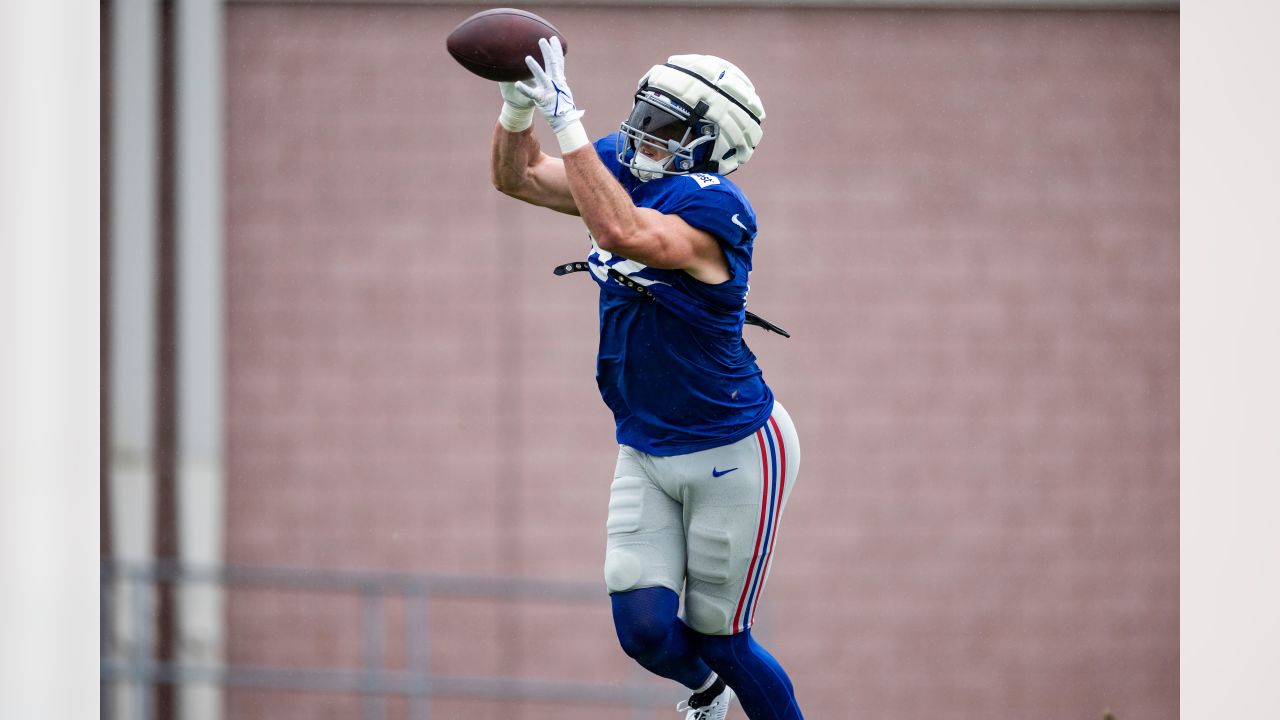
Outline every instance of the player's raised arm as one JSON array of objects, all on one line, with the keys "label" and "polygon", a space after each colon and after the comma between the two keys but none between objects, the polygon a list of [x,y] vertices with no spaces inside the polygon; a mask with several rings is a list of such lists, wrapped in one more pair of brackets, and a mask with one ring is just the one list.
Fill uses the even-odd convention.
[{"label": "player's raised arm", "polygon": [[513,83],[498,82],[505,102],[493,135],[491,162],[491,177],[494,187],[505,194],[532,204],[575,215],[579,213],[568,183],[563,161],[543,153],[531,127],[534,102],[514,88]]},{"label": "player's raised arm", "polygon": [[515,84],[515,90],[531,99],[546,118],[560,145],[566,182],[579,212],[599,247],[653,267],[684,270],[704,283],[722,283],[730,277],[722,250],[714,237],[689,225],[679,217],[647,208],[638,208],[627,193],[600,161],[580,121],[584,112],[576,106],[564,72],[564,56],[558,37],[538,40],[545,69],[531,57],[525,59],[533,78]]}]

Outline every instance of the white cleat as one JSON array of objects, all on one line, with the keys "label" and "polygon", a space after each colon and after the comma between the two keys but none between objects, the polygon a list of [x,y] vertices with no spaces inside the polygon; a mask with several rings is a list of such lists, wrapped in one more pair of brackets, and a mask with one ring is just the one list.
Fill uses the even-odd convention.
[{"label": "white cleat", "polygon": [[677,706],[677,711],[687,711],[686,720],[725,720],[734,695],[732,689],[727,686],[722,692],[711,700],[709,704],[697,707],[691,707],[688,701],[682,701]]}]

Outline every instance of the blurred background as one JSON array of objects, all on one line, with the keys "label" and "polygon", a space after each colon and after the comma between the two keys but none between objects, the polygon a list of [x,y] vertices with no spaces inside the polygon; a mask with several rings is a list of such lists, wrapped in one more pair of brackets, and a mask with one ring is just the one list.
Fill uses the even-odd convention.
[{"label": "blurred background", "polygon": [[[488,185],[488,144],[501,103],[496,86],[467,73],[445,53],[444,38],[464,18],[490,5],[399,1],[102,1],[102,717],[116,718],[672,718],[681,689],[640,672],[616,645],[601,575],[608,492],[616,450],[611,419],[594,386],[595,286],[584,276],[553,277],[554,265],[583,258],[589,243],[579,220],[515,202]],[[529,5],[569,38],[567,74],[593,137],[616,130],[641,74],[673,53],[702,52],[730,58],[752,78],[766,105],[765,137],[751,163],[733,175],[761,218],[749,307],[792,332],[792,339],[745,329],[770,384],[796,420],[806,454],[755,631],[789,670],[807,717],[1167,719],[1178,716],[1179,18],[1177,2],[703,2]],[[544,148],[557,147],[538,120]]]}]

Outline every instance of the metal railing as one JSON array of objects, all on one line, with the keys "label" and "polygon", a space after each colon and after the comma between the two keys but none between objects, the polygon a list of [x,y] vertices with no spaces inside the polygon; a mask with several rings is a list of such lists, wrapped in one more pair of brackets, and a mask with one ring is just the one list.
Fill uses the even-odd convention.
[{"label": "metal railing", "polygon": [[[158,684],[219,686],[225,688],[359,694],[364,720],[385,719],[387,697],[406,697],[410,719],[430,720],[432,697],[513,701],[524,700],[597,704],[630,708],[634,718],[674,701],[642,672],[633,671],[625,683],[593,683],[521,677],[469,677],[432,673],[430,621],[432,599],[458,598],[562,604],[594,604],[602,602],[603,590],[599,583],[577,581],[406,574],[371,571],[230,566],[202,567],[166,562],[140,564],[106,560],[101,563],[101,647],[102,719],[133,720],[115,717],[114,692],[124,686],[136,696],[134,715],[140,720],[150,720],[155,716],[152,688]],[[360,597],[360,666],[305,668],[226,664],[215,666],[160,660],[154,656],[151,629],[154,619],[155,588],[167,584],[177,588],[194,585],[349,595]],[[386,667],[387,600],[397,597],[404,598],[406,670]],[[117,591],[126,596],[133,635],[123,653],[116,646]]]}]

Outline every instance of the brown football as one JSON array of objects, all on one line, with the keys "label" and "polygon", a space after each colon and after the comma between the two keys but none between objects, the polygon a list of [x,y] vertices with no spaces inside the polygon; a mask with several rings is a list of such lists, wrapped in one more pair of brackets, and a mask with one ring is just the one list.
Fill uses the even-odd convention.
[{"label": "brown football", "polygon": [[541,64],[542,58],[538,43],[539,38],[558,37],[567,55],[568,45],[566,39],[546,20],[530,12],[511,8],[497,8],[480,12],[466,19],[451,32],[446,41],[447,50],[464,68],[481,77],[496,81],[513,81],[527,79],[532,76],[523,58],[530,55]]}]

